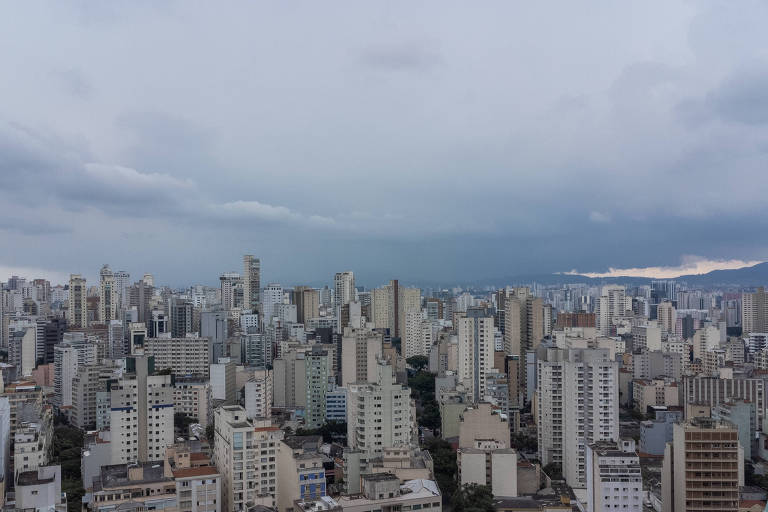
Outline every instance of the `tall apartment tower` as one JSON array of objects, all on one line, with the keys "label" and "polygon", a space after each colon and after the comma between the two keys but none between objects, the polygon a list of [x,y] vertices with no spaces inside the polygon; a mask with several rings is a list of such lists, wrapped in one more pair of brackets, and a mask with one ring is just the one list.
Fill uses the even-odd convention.
[{"label": "tall apartment tower", "polygon": [[262,303],[262,316],[261,320],[264,325],[268,324],[272,322],[272,317],[277,314],[277,306],[283,303],[283,287],[278,283],[270,283],[262,291],[261,303]]},{"label": "tall apartment tower", "polygon": [[313,345],[313,349],[305,353],[305,375],[306,395],[305,418],[306,427],[310,429],[318,428],[324,424],[326,420],[326,400],[328,389],[328,379],[330,374],[328,351],[322,350],[320,345]]},{"label": "tall apartment tower", "polygon": [[186,337],[188,333],[193,332],[193,303],[187,299],[171,298],[169,307],[170,319],[170,331],[172,336],[176,338]]},{"label": "tall apartment tower", "polygon": [[494,362],[494,321],[493,316],[489,315],[484,308],[468,308],[466,317],[458,319],[458,378],[464,385],[473,402],[479,402],[484,399],[486,388],[486,375],[491,372]]},{"label": "tall apartment tower", "polygon": [[535,350],[544,336],[545,330],[544,305],[542,299],[532,295],[529,288],[514,288],[498,293],[499,297],[503,299],[503,317],[504,349],[506,354],[522,355],[528,350]]},{"label": "tall apartment tower", "polygon": [[665,333],[675,333],[677,318],[676,309],[671,301],[665,301],[657,305],[657,316],[659,325]]},{"label": "tall apartment tower", "polygon": [[229,512],[249,510],[248,502],[274,508],[276,503],[277,487],[277,446],[284,437],[283,431],[268,420],[248,420],[246,411],[239,405],[218,407],[215,411],[215,437],[213,461],[221,473],[222,479],[222,505],[220,510]]},{"label": "tall apartment tower", "polygon": [[542,344],[537,350],[536,392],[539,457],[543,465],[553,463],[560,464],[567,483],[572,487],[583,488],[586,484],[586,459],[585,448],[588,444],[603,441],[619,441],[618,362],[610,359],[609,349],[560,349]]},{"label": "tall apartment tower", "polygon": [[126,309],[129,304],[129,299],[128,288],[130,285],[130,274],[126,271],[116,271],[114,274],[115,287],[117,295],[117,307],[118,311]]},{"label": "tall apartment tower", "polygon": [[406,318],[404,336],[401,345],[405,359],[418,355],[428,356],[433,342],[432,322],[424,319],[420,308],[406,313]]},{"label": "tall apartment tower", "polygon": [[337,272],[334,277],[334,312],[338,312],[342,306],[355,300],[355,288],[354,273],[351,271]]},{"label": "tall apartment tower", "polygon": [[409,312],[421,311],[421,289],[401,287],[398,280],[391,280],[389,284],[374,290],[371,296],[371,308],[373,320],[377,328],[389,328],[389,334],[394,337],[404,337],[406,326],[406,317]]},{"label": "tall apartment tower", "polygon": [[68,308],[67,314],[68,326],[71,328],[84,328],[88,327],[87,299],[87,292],[86,279],[78,274],[70,274]]},{"label": "tall apartment tower", "polygon": [[602,287],[601,296],[597,299],[595,313],[597,331],[601,334],[607,336],[611,334],[611,327],[617,319],[625,314],[627,309],[632,309],[627,307],[627,299],[624,286],[618,285],[608,285]]},{"label": "tall apartment tower", "polygon": [[742,332],[745,336],[751,333],[763,333],[768,332],[768,300],[766,300],[766,293],[763,287],[759,287],[755,293],[742,293],[742,310],[741,314],[742,320]]},{"label": "tall apartment tower", "polygon": [[352,383],[374,382],[377,374],[377,359],[383,355],[383,337],[381,333],[372,331],[368,329],[357,329],[346,327],[341,340],[341,384],[343,388]]},{"label": "tall apartment tower", "polygon": [[103,324],[109,324],[109,322],[118,318],[118,309],[119,297],[114,275],[109,266],[110,265],[104,264],[100,272],[99,295],[99,321]]},{"label": "tall apartment tower", "polygon": [[159,461],[164,459],[166,447],[174,443],[174,389],[171,375],[155,375],[154,358],[146,355],[134,355],[126,358],[126,370],[122,377],[110,382],[111,400],[110,422],[111,438],[111,460],[116,463],[125,463]]},{"label": "tall apartment tower", "polygon": [[319,291],[307,286],[297,286],[294,290],[294,301],[296,306],[298,322],[307,325],[310,319],[319,317],[320,295]]},{"label": "tall apartment tower", "polygon": [[244,255],[243,260],[244,267],[243,278],[243,307],[257,313],[261,314],[261,270],[260,259],[250,255]]},{"label": "tall apartment tower", "polygon": [[414,422],[415,412],[412,410],[409,387],[395,383],[392,367],[380,359],[377,363],[377,378],[375,382],[362,384],[352,384],[348,385],[347,418],[348,446],[352,449],[367,452],[369,456],[381,455],[386,448],[410,446],[413,440]]},{"label": "tall apartment tower", "polygon": [[242,285],[242,280],[240,274],[235,272],[225,272],[220,277],[221,301],[223,309],[227,311],[231,310],[237,306],[236,299],[236,290],[238,285]]},{"label": "tall apartment tower", "polygon": [[635,450],[635,440],[626,441],[627,446],[621,446],[626,443],[600,442],[588,445],[586,453],[587,471],[586,475],[587,491],[587,512],[595,512],[615,510],[620,510],[630,512],[643,512],[643,490],[641,469],[639,458]]},{"label": "tall apartment tower", "polygon": [[662,473],[662,492],[663,512],[697,512],[702,511],[735,512],[739,510],[739,488],[743,483],[743,453],[739,444],[737,427],[728,421],[716,420],[708,418],[694,418],[687,421],[673,425],[673,443],[666,443]]}]

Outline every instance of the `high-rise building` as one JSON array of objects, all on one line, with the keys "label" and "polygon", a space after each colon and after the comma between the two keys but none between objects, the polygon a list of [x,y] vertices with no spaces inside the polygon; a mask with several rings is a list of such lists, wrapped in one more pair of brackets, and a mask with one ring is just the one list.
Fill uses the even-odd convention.
[{"label": "high-rise building", "polygon": [[146,462],[163,460],[166,448],[174,443],[174,392],[171,375],[155,375],[154,357],[143,355],[134,355],[126,358],[126,369],[123,377],[110,381],[111,399],[110,428],[111,432],[111,460],[117,463]]},{"label": "high-rise building", "polygon": [[213,363],[223,356],[225,351],[225,345],[228,339],[228,316],[226,311],[203,311],[200,315],[200,336],[208,340],[208,345],[209,363]]},{"label": "high-rise building", "polygon": [[342,306],[355,300],[355,288],[354,273],[351,271],[337,272],[334,277],[334,314],[338,314],[338,312]]},{"label": "high-rise building", "polygon": [[662,473],[662,498],[663,512],[694,512],[714,510],[720,512],[739,511],[739,488],[743,483],[743,454],[739,445],[738,430],[731,422],[707,418],[695,418],[673,425],[673,442],[666,444]]},{"label": "high-rise building", "polygon": [[260,259],[250,255],[244,255],[243,262],[244,266],[243,279],[243,308],[252,310],[255,313],[262,314],[262,309],[260,293],[261,293],[261,270]]},{"label": "high-rise building", "polygon": [[115,276],[107,264],[105,264],[100,271],[99,294],[99,321],[103,324],[107,324],[113,320],[118,319],[119,294],[115,280]]},{"label": "high-rise building", "polygon": [[659,325],[663,331],[669,334],[674,334],[676,330],[677,318],[676,309],[671,301],[665,301],[658,304],[657,311],[657,316]]},{"label": "high-rise building", "polygon": [[54,347],[63,341],[64,333],[66,329],[66,319],[58,317],[54,317],[47,320],[38,319],[37,323],[36,344],[36,359],[44,364],[53,363],[54,357]]},{"label": "high-rise building", "polygon": [[330,371],[330,365],[329,354],[327,350],[323,350],[321,345],[313,345],[312,350],[305,353],[305,371],[306,393],[305,421],[307,428],[313,429],[322,426],[326,421],[326,397],[328,389],[328,383]]},{"label": "high-rise building", "polygon": [[170,369],[174,376],[194,376],[207,379],[209,375],[209,339],[195,336],[175,338],[170,337],[152,338],[146,338],[144,342],[144,353],[149,356],[153,356],[155,367],[160,370]]},{"label": "high-rise building", "polygon": [[377,364],[377,379],[373,382],[357,384],[350,384],[347,388],[347,436],[348,444],[351,449],[365,452],[370,456],[381,455],[386,448],[410,446],[414,440],[413,435],[415,414],[411,406],[410,390],[407,386],[396,384],[391,366],[380,360]]},{"label": "high-rise building", "polygon": [[743,293],[741,302],[742,332],[745,336],[753,333],[763,333],[768,332],[768,302],[764,287],[760,287],[753,293]]},{"label": "high-rise building", "polygon": [[222,308],[227,311],[234,309],[238,305],[236,301],[236,291],[238,286],[242,287],[242,279],[239,273],[233,272],[222,273],[220,277],[221,299]]},{"label": "high-rise building", "polygon": [[116,271],[114,274],[115,288],[117,293],[118,303],[118,311],[121,311],[125,309],[129,306],[129,297],[128,288],[130,285],[130,274],[126,271]]},{"label": "high-rise building", "polygon": [[193,378],[179,378],[175,379],[173,392],[175,413],[181,413],[188,417],[192,418],[198,423],[205,427],[208,423],[208,404],[209,398],[210,386],[209,381],[192,377]]},{"label": "high-rise building", "polygon": [[485,396],[486,388],[486,375],[491,372],[494,362],[494,318],[483,308],[469,308],[466,317],[458,319],[458,379],[464,385],[468,395],[473,402],[479,402]]},{"label": "high-rise building", "polygon": [[631,310],[631,303],[627,308],[627,299],[624,286],[618,285],[608,285],[602,287],[601,296],[596,300],[595,309],[596,327],[599,333],[606,336],[611,335],[611,330],[618,318],[625,315],[627,310]]},{"label": "high-rise building", "polygon": [[72,407],[71,424],[85,430],[91,430],[97,426],[97,392],[107,391],[107,381],[113,377],[115,368],[106,365],[96,364],[79,366],[73,379],[72,386]]},{"label": "high-rise building", "polygon": [[377,358],[382,356],[383,346],[383,337],[381,333],[365,329],[355,329],[347,326],[341,339],[341,385],[346,388],[348,384],[362,382],[373,382],[376,377]]},{"label": "high-rise building", "polygon": [[319,317],[320,313],[320,294],[318,290],[305,286],[297,286],[294,290],[294,300],[296,307],[297,317],[297,321],[307,326],[311,319]]},{"label": "high-rise building", "polygon": [[619,443],[604,441],[588,445],[586,449],[586,456],[587,512],[619,510],[631,512],[643,512],[643,490],[641,469],[639,458],[635,451],[634,440],[626,441],[628,446],[624,447]]},{"label": "high-rise building", "polygon": [[271,323],[273,318],[276,314],[276,306],[283,303],[283,287],[278,283],[269,283],[262,291],[261,301],[262,305],[262,319],[263,323],[267,324]]},{"label": "high-rise building", "polygon": [[276,503],[278,471],[277,466],[277,446],[283,438],[283,431],[268,420],[249,420],[243,407],[235,405],[219,407],[215,411],[215,428],[214,461],[222,476],[222,511],[246,511],[248,503],[274,507]]},{"label": "high-rise building", "polygon": [[432,322],[423,318],[421,310],[412,310],[406,313],[405,334],[401,344],[405,359],[418,355],[428,356],[433,343],[433,339]]},{"label": "high-rise building", "polygon": [[73,397],[73,382],[79,367],[96,364],[97,346],[87,342],[83,336],[75,338],[65,334],[65,341],[54,348],[54,398],[56,405],[60,407],[71,406]]},{"label": "high-rise building", "polygon": [[273,401],[273,371],[265,368],[258,368],[253,371],[253,375],[245,384],[245,407],[248,418],[267,418],[271,417],[271,409]]},{"label": "high-rise building", "polygon": [[266,334],[255,332],[249,332],[241,335],[240,339],[241,343],[241,361],[249,366],[260,367],[264,367],[271,366],[273,361],[273,347]]},{"label": "high-rise building", "polygon": [[87,296],[87,292],[86,279],[78,274],[71,274],[69,284],[69,293],[67,317],[69,327],[84,328],[88,327]]},{"label": "high-rise building", "polygon": [[560,465],[567,483],[573,487],[585,487],[586,456],[585,448],[588,444],[603,441],[619,441],[618,362],[611,360],[609,349],[561,349],[541,344],[536,353],[537,363],[536,375],[537,417],[539,455],[543,465],[554,463]]},{"label": "high-rise building", "polygon": [[182,338],[193,332],[193,311],[194,307],[191,301],[185,299],[171,298],[169,308],[170,323],[172,336],[176,338]]},{"label": "high-rise building", "polygon": [[36,358],[37,352],[36,348],[37,328],[36,324],[30,322],[25,325],[18,325],[10,328],[8,340],[8,362],[16,366],[17,372],[19,377],[26,376],[30,376],[36,365]]}]

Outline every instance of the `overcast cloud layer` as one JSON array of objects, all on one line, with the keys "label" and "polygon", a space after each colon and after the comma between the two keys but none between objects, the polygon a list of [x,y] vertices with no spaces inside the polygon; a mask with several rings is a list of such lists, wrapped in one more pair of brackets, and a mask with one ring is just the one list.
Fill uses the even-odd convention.
[{"label": "overcast cloud layer", "polygon": [[575,269],[600,274],[616,269],[677,266],[686,253],[716,262],[768,260],[768,39],[766,2],[641,2],[637,3],[445,2],[227,2],[73,2],[8,2],[0,6],[0,205],[0,271],[32,269],[57,278],[72,271],[95,277],[102,262],[138,275],[151,271],[162,284],[215,283],[220,272],[239,269],[242,253],[260,254],[266,279],[288,283],[328,281],[334,271],[354,269],[362,283],[372,285],[390,278],[445,282]]}]

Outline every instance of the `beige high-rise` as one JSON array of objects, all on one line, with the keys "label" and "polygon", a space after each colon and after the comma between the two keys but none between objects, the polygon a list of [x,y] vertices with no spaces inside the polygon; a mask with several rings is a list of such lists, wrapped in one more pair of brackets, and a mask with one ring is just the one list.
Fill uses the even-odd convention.
[{"label": "beige high-rise", "polygon": [[87,301],[87,292],[86,279],[78,274],[71,274],[69,284],[69,293],[67,317],[69,328],[84,328],[88,327]]},{"label": "beige high-rise", "polygon": [[714,420],[707,418],[696,418],[673,426],[673,442],[666,444],[662,473],[662,490],[663,512],[735,512],[739,510],[739,486],[743,484],[743,452],[739,445],[737,427],[730,422]]},{"label": "beige high-rise", "polygon": [[755,293],[742,293],[742,331],[745,336],[751,333],[764,333],[768,331],[768,300],[766,300],[766,293],[763,287],[759,287]]}]

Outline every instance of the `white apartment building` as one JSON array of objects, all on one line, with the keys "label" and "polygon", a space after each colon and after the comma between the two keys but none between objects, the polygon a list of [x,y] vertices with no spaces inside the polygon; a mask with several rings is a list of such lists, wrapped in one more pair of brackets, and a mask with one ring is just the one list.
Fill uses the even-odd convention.
[{"label": "white apartment building", "polygon": [[252,421],[247,419],[245,409],[240,406],[224,406],[215,410],[215,434],[214,461],[221,474],[222,480],[222,511],[244,511],[248,502],[273,507],[275,506],[278,486],[277,463],[277,446],[283,438],[284,432],[267,420]]},{"label": "white apartment building", "polygon": [[65,342],[54,346],[54,388],[56,405],[60,407],[72,406],[73,381],[80,366],[95,364],[97,346],[86,342],[83,338],[77,339],[65,335]]},{"label": "white apartment building", "polygon": [[284,292],[282,286],[278,283],[269,283],[262,291],[262,318],[264,323],[271,323],[276,311],[276,306],[283,303],[283,294]]},{"label": "white apartment building", "polygon": [[155,357],[155,366],[158,370],[170,368],[173,374],[179,376],[196,376],[208,379],[209,373],[209,338],[195,337],[188,337],[179,338],[169,337],[148,338],[144,339],[144,354]]},{"label": "white apartment building", "polygon": [[611,334],[611,327],[620,317],[624,316],[627,310],[631,310],[631,297],[627,297],[624,286],[618,285],[608,285],[601,288],[601,296],[596,300],[595,317],[597,330],[602,335],[607,336]]},{"label": "white apartment building", "polygon": [[356,294],[354,276],[353,271],[337,272],[334,277],[334,310],[335,314],[339,314],[341,306],[349,303],[355,300]]},{"label": "white apartment building", "polygon": [[20,472],[36,470],[40,467],[45,466],[48,462],[48,456],[51,440],[52,430],[50,424],[45,426],[40,423],[22,423],[16,431],[14,435],[14,469],[16,476]]},{"label": "white apartment building", "polygon": [[347,387],[347,442],[350,449],[365,451],[370,455],[379,454],[386,448],[401,446],[409,446],[414,440],[415,410],[411,402],[410,389],[406,386],[396,384],[392,368],[382,360],[377,362],[377,377],[376,382],[351,384]]},{"label": "white apartment building", "polygon": [[88,327],[87,302],[87,290],[86,279],[77,273],[70,276],[68,298],[67,323],[69,327],[83,328]]},{"label": "white apartment building", "polygon": [[264,369],[258,369],[253,371],[253,376],[245,384],[245,409],[248,418],[267,418],[271,417],[271,411],[273,400],[273,374],[272,370]]},{"label": "white apartment building", "polygon": [[99,321],[104,324],[108,324],[110,321],[118,319],[118,311],[119,297],[114,275],[109,266],[105,264],[100,271],[99,296]]},{"label": "white apartment building", "polygon": [[425,319],[421,309],[416,310],[411,310],[406,313],[406,319],[405,334],[403,342],[404,352],[404,357],[407,359],[413,356],[420,355],[427,356],[433,343],[433,339],[432,322]]},{"label": "white apartment building", "polygon": [[639,458],[634,449],[634,440],[623,450],[617,443],[609,442],[599,442],[588,445],[586,453],[587,467],[586,481],[587,485],[587,512],[617,511],[638,512],[643,512],[643,491],[642,478]]},{"label": "white apartment building", "polygon": [[346,327],[342,339],[342,386],[346,387],[351,383],[374,382],[376,378],[377,359],[382,356],[383,344],[382,334],[366,329],[355,329]]},{"label": "white apartment building", "polygon": [[126,357],[126,371],[121,378],[111,382],[111,408],[110,417],[111,443],[111,460],[115,463],[145,462],[163,460],[166,448],[174,443],[174,408],[172,379],[171,375],[153,375],[155,367],[152,357],[141,355]]},{"label": "white apartment building", "polygon": [[484,316],[483,310],[475,310],[470,308],[467,313],[467,317],[458,319],[458,380],[463,384],[468,395],[475,402],[480,401],[486,392],[486,374],[490,373],[493,368],[494,360],[494,321],[492,316]]},{"label": "white apartment building", "polygon": [[541,345],[537,351],[537,402],[539,455],[543,465],[554,463],[560,464],[568,485],[578,488],[585,488],[586,458],[585,450],[588,444],[600,441],[617,441],[619,434],[618,362],[611,360],[607,349],[559,349]]},{"label": "white apartment building", "polygon": [[197,422],[203,426],[207,426],[208,420],[210,386],[209,382],[195,379],[186,379],[182,378],[175,380],[173,390],[173,400],[175,413],[181,413],[191,418],[195,418]]}]

